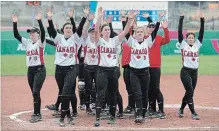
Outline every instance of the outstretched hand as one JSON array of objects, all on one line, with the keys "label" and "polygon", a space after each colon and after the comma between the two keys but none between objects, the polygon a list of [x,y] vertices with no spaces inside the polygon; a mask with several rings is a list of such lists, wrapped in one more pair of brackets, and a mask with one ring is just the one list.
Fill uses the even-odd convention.
[{"label": "outstretched hand", "polygon": [[142,14],[144,18],[148,18],[150,16],[149,13],[145,12]]},{"label": "outstretched hand", "polygon": [[68,13],[68,15],[71,19],[73,17],[74,13],[74,9],[71,9]]},{"label": "outstretched hand", "polygon": [[87,5],[84,9],[83,7],[83,11],[86,16],[88,16],[90,11],[90,9]]},{"label": "outstretched hand", "polygon": [[52,9],[48,9],[47,12],[48,19],[51,20],[53,15],[52,11],[50,10]]},{"label": "outstretched hand", "polygon": [[98,9],[98,16],[103,16],[103,9],[104,8],[100,7]]},{"label": "outstretched hand", "polygon": [[12,17],[12,21],[14,22],[18,22],[18,19],[17,15],[13,14]]},{"label": "outstretched hand", "polygon": [[38,11],[36,16],[34,17],[38,20],[41,20],[42,16],[41,11]]}]

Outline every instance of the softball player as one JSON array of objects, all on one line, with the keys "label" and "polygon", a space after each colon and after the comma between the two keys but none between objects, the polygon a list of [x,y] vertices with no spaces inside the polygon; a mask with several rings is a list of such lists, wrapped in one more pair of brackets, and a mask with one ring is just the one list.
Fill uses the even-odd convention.
[{"label": "softball player", "polygon": [[[116,116],[120,119],[124,119],[123,112],[123,102],[122,97],[120,93],[118,88],[116,89],[118,89],[116,95],[116,101],[118,105],[119,110],[117,115]],[[118,59],[117,66],[118,78],[118,80],[121,74],[120,71],[120,55],[122,47],[121,46],[117,46],[116,50]],[[110,33],[110,38],[112,38],[118,35],[116,32],[114,32],[112,25],[112,16],[109,16],[108,18],[108,22],[110,29],[111,35]],[[118,86],[119,88],[119,80],[118,82]],[[108,88],[110,88],[109,86]]]},{"label": "softball player", "polygon": [[[122,45],[122,60],[121,64],[123,68],[123,76],[126,87],[126,88],[128,95],[128,104],[124,111],[124,113],[132,113],[135,109],[135,104],[133,96],[133,92],[130,84],[130,75],[129,66],[131,53],[131,49],[128,45],[127,42],[124,42]],[[126,25],[127,20],[126,16],[126,12],[123,10],[119,11],[121,12],[121,16],[120,20],[122,21],[123,31]],[[126,35],[126,39],[127,41],[129,37],[133,32],[133,25],[130,29],[129,33]]]},{"label": "softball player", "polygon": [[84,11],[85,16],[83,17],[81,22],[76,32],[76,33],[73,34],[72,29],[72,24],[70,23],[66,23],[64,24],[62,29],[64,33],[64,35],[60,34],[57,33],[54,27],[52,20],[52,12],[50,11],[47,12],[49,25],[51,29],[52,36],[56,45],[56,51],[55,58],[56,70],[55,77],[58,85],[62,92],[61,97],[62,102],[61,107],[61,118],[59,121],[60,126],[65,126],[64,121],[65,116],[67,115],[69,124],[74,124],[73,119],[70,114],[69,105],[72,98],[77,96],[75,94],[76,72],[77,54],[78,50],[81,45],[80,46],[81,41],[79,37],[83,34],[82,33],[83,26],[89,13],[89,8],[85,8]]},{"label": "softball player", "polygon": [[84,26],[83,31],[84,35],[83,36],[85,41],[82,44],[84,48],[84,56],[85,54],[84,61],[84,69],[85,87],[85,96],[86,112],[89,114],[93,114],[93,112],[90,107],[90,100],[92,89],[92,85],[94,80],[96,83],[96,76],[98,65],[99,60],[98,49],[95,43],[95,35],[94,28],[91,28],[88,30],[91,19],[92,21],[94,17],[93,13],[89,18],[85,25]]},{"label": "softball player", "polygon": [[28,74],[27,72],[28,81],[32,94],[33,98],[34,112],[31,117],[30,122],[34,123],[40,121],[42,118],[40,108],[41,110],[41,102],[40,91],[43,85],[44,81],[46,77],[46,70],[44,66],[44,59],[45,39],[45,32],[41,19],[41,14],[39,11],[36,17],[36,18],[39,24],[40,30],[38,28],[34,27],[32,29],[28,29],[27,32],[29,33],[30,39],[25,38],[20,36],[19,31],[18,33],[17,25],[18,17],[14,14],[12,17],[13,25],[14,37],[24,45],[26,49],[26,63],[28,67]]},{"label": "softball player", "polygon": [[[45,107],[51,110],[55,110],[53,114],[51,115],[58,117],[60,117],[59,104],[60,106],[61,100],[62,88],[59,88],[58,96],[57,99],[56,103],[51,105],[48,105]],[[77,109],[77,97],[75,96],[73,96],[71,100],[72,110],[72,115],[73,117],[77,117],[78,116]],[[76,27],[73,16],[74,12],[73,10],[70,10],[68,13],[69,18],[73,28],[72,27],[72,32],[75,33],[76,31]],[[52,37],[51,34],[52,34],[51,32],[51,28],[48,26],[47,28],[49,36]],[[61,30],[60,28],[60,33],[58,34],[62,34],[64,33],[62,28]],[[77,85],[73,85],[73,89],[75,86]],[[52,43],[49,41],[48,41],[48,42]],[[58,33],[58,28],[57,31]]]},{"label": "softball player", "polygon": [[[118,60],[116,49],[116,47],[121,45],[122,40],[128,32],[130,23],[132,22],[129,19],[126,29],[117,36],[113,38],[110,38],[110,27],[106,24],[101,26],[101,29],[99,29],[101,20],[103,17],[103,11],[101,6],[98,10],[98,15],[97,22],[95,28],[96,34],[95,39],[96,45],[100,47],[100,61],[97,73],[97,83],[96,81],[97,87],[97,91],[96,112],[96,119],[95,126],[99,126],[101,108],[105,98],[105,91],[107,87],[111,87],[108,90],[110,98],[110,114],[111,116],[109,121],[108,124],[114,124],[115,122],[116,101],[116,96],[118,85],[118,71],[116,70],[117,66]],[[132,10],[129,14],[129,18],[132,19],[135,15],[133,11]],[[100,32],[101,34],[102,37],[100,37]]]},{"label": "softball player", "polygon": [[[150,75],[150,79],[149,90],[148,95],[149,93],[149,109],[152,109],[150,110],[149,110],[151,114],[152,115],[156,114],[156,101],[157,99],[158,103],[159,110],[157,114],[157,117],[164,119],[166,116],[163,109],[164,105],[164,101],[162,92],[160,90],[160,80],[161,72],[160,68],[161,64],[161,57],[160,50],[161,46],[166,44],[170,42],[169,32],[167,26],[168,28],[168,24],[166,20],[163,21],[162,25],[164,32],[164,37],[163,37],[159,35],[156,36],[155,39],[153,46],[150,49],[149,47],[150,70],[149,68]],[[144,13],[143,16],[148,19],[149,23],[147,26],[147,34],[149,35],[154,31],[155,25],[152,21],[147,13]],[[165,15],[165,11],[163,11],[158,13],[159,15],[158,19],[159,18],[160,19]],[[148,37],[147,35],[146,37]]]},{"label": "softball player", "polygon": [[151,48],[153,44],[153,42],[156,36],[157,32],[159,28],[160,22],[157,22],[155,29],[150,36],[146,39],[144,39],[144,31],[143,27],[137,27],[135,31],[135,37],[134,39],[131,35],[128,40],[128,44],[131,48],[131,57],[129,65],[130,67],[130,79],[133,81],[130,81],[132,89],[133,89],[134,97],[136,104],[136,114],[135,123],[143,123],[145,115],[147,111],[148,97],[148,91],[150,78],[149,71],[149,65],[150,67],[148,52],[149,54],[149,49],[147,48]]},{"label": "softball player", "polygon": [[200,21],[201,25],[199,33],[198,39],[195,40],[195,34],[190,32],[186,34],[186,40],[183,40],[183,36],[182,32],[184,15],[183,14],[180,16],[178,30],[178,43],[181,49],[183,66],[180,73],[180,77],[186,91],[184,97],[183,97],[181,106],[177,113],[180,118],[182,118],[184,113],[184,109],[187,103],[192,114],[192,119],[197,120],[201,119],[200,118],[199,116],[195,111],[194,106],[194,102],[193,97],[195,88],[197,83],[199,60],[199,50],[202,45],[202,43],[204,32],[204,18],[202,13],[200,13]]}]

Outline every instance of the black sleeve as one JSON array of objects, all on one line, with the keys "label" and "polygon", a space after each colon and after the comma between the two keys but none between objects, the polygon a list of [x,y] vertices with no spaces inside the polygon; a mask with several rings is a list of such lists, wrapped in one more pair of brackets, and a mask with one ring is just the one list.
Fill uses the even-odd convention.
[{"label": "black sleeve", "polygon": [[74,34],[76,31],[76,25],[73,17],[70,17],[70,20],[73,27],[72,31],[73,31]]},{"label": "black sleeve", "polygon": [[22,43],[22,38],[19,33],[17,27],[17,22],[13,22],[13,27],[14,37],[19,41]]},{"label": "black sleeve", "polygon": [[[128,20],[128,18],[127,16],[126,21],[122,21],[123,30],[124,30]],[[127,40],[129,39],[130,35],[129,31],[125,36]]]},{"label": "black sleeve", "polygon": [[57,29],[57,31],[59,34],[63,34],[64,33],[60,30],[62,29]]},{"label": "black sleeve", "polygon": [[179,20],[178,33],[178,40],[180,44],[183,40],[182,27],[183,29],[183,22],[184,16],[180,16]]},{"label": "black sleeve", "polygon": [[86,21],[86,19],[87,18],[83,17],[76,32],[77,32],[78,36],[81,37],[82,33],[83,27]]},{"label": "black sleeve", "polygon": [[51,35],[51,31],[50,27],[47,27],[47,31],[49,35],[50,39],[52,36]]},{"label": "black sleeve", "polygon": [[126,25],[126,21],[122,21],[123,31]]},{"label": "black sleeve", "polygon": [[152,42],[155,38],[159,29],[160,23],[161,22],[157,22],[154,30],[151,34],[152,40]]},{"label": "black sleeve", "polygon": [[43,43],[45,40],[45,29],[44,28],[41,20],[38,20],[39,28],[40,26],[41,36],[41,42]]},{"label": "black sleeve", "polygon": [[46,39],[46,43],[51,44],[49,45],[55,46],[55,44],[52,40]]},{"label": "black sleeve", "polygon": [[51,29],[51,34],[52,38],[55,38],[57,35],[57,33],[54,27],[52,20],[48,20],[49,24],[49,28]]},{"label": "black sleeve", "polygon": [[153,22],[149,16],[148,19],[147,17],[148,22]]},{"label": "black sleeve", "polygon": [[111,31],[110,38],[114,38],[113,37],[117,36],[117,35],[116,31],[115,33],[112,27],[112,23],[109,23],[110,31]]},{"label": "black sleeve", "polygon": [[202,43],[204,32],[204,18],[200,18],[201,25],[199,33],[198,40]]},{"label": "black sleeve", "polygon": [[81,46],[78,51],[77,58],[78,56],[78,60],[80,60],[81,50],[82,52],[82,46]]}]

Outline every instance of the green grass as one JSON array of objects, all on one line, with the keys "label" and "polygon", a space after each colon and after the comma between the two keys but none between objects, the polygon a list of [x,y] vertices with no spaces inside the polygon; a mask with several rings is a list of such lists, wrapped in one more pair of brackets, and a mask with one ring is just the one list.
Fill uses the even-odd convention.
[{"label": "green grass", "polygon": [[[1,71],[2,75],[26,75],[27,71],[26,63],[25,61],[26,59],[24,55],[5,55],[1,56]],[[199,70],[199,74],[205,74],[209,75],[214,74],[219,74],[219,55],[215,56],[200,56],[200,63]],[[179,74],[180,70],[182,66],[181,56],[179,55],[177,56],[162,56],[162,74]],[[45,60],[46,66],[47,75],[54,75],[55,71],[54,58],[56,56],[52,55],[47,55],[49,56],[45,56]]]}]

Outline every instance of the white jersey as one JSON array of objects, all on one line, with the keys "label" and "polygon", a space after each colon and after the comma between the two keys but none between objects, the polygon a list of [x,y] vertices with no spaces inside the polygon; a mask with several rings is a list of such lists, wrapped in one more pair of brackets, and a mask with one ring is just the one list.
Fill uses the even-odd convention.
[{"label": "white jersey", "polygon": [[151,34],[147,39],[143,39],[145,40],[140,44],[138,43],[136,39],[134,39],[131,35],[128,40],[128,44],[131,48],[131,59],[129,64],[131,68],[132,67],[138,69],[145,68],[150,66],[149,59],[149,52],[148,48],[150,47],[151,48],[153,44]]},{"label": "white jersey", "polygon": [[100,38],[97,44],[99,47],[100,55],[100,59],[99,66],[108,67],[114,67],[118,65],[118,58],[117,51],[116,47],[121,45],[121,41],[119,41],[119,37],[117,36],[113,38],[110,38],[108,42],[106,41],[102,38]]},{"label": "white jersey", "polygon": [[45,42],[42,43],[40,38],[36,43],[33,44],[33,41],[30,39],[29,39],[22,37],[22,43],[26,49],[26,65],[29,67],[33,66],[44,65],[44,56]]},{"label": "white jersey", "polygon": [[177,44],[181,44],[178,46],[180,46],[182,57],[183,66],[187,67],[188,68],[197,69],[199,65],[199,50],[202,45],[198,39],[197,39],[192,47],[190,46],[189,45],[186,41],[183,40],[181,43],[178,42]]},{"label": "white jersey", "polygon": [[96,44],[91,42],[89,35],[86,40],[86,42],[85,40],[82,44],[84,48],[84,52],[85,56],[84,60],[84,64],[91,65],[98,65],[99,60],[98,49]]},{"label": "white jersey", "polygon": [[56,45],[55,63],[57,65],[63,66],[67,66],[74,65],[78,63],[77,61],[78,61],[77,57],[77,53],[81,45],[81,40],[77,34],[78,33],[73,34],[71,37],[66,40],[64,37],[64,35],[60,34],[57,33],[57,35],[54,40],[54,42]]}]

